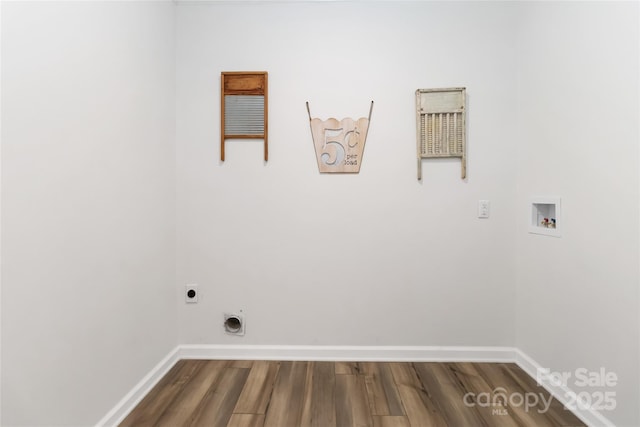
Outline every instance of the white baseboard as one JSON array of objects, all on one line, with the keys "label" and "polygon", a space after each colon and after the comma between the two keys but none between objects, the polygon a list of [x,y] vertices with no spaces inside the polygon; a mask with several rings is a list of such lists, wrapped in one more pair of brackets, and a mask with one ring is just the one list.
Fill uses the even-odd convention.
[{"label": "white baseboard", "polygon": [[176,347],[151,370],[139,383],[134,386],[132,390],[117,403],[114,408],[110,411],[97,423],[96,427],[118,426],[124,419],[135,407],[167,373],[175,364],[180,359],[179,354],[179,347]]},{"label": "white baseboard", "polygon": [[511,347],[460,347],[438,346],[297,346],[275,345],[268,346],[260,345],[181,345],[179,355],[181,359],[254,360],[298,360],[321,361],[452,361],[503,362],[513,362],[515,358],[515,349]]},{"label": "white baseboard", "polygon": [[[515,362],[521,368],[530,376],[534,379],[543,387],[555,398],[562,403],[565,407],[572,403],[575,407],[575,401],[569,399],[569,396],[575,396],[575,392],[565,385],[561,384],[556,384],[549,379],[542,376],[539,377],[538,372],[544,369],[540,364],[520,350],[516,349],[516,357]],[[615,427],[614,423],[609,420],[599,412],[590,408],[580,408],[579,406],[574,410],[571,411],[587,425],[593,427]]]},{"label": "white baseboard", "polygon": [[[543,367],[517,348],[509,347],[439,346],[309,346],[259,345],[180,345],[173,350],[159,363],[98,423],[97,427],[117,426],[172,367],[180,359],[230,360],[297,360],[320,361],[387,361],[474,362],[489,362],[516,363],[529,375],[536,380],[537,371]],[[609,427],[615,425],[597,411],[584,409],[573,412],[589,426],[602,426]],[[555,385],[548,381],[540,384],[565,406],[568,402],[566,396],[570,396],[572,392],[569,388]]]}]

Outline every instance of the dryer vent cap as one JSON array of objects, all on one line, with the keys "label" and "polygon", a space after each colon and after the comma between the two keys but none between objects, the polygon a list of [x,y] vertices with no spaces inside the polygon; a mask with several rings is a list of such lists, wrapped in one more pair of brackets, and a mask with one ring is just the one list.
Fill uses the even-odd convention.
[{"label": "dryer vent cap", "polygon": [[229,334],[238,335],[244,335],[244,323],[243,319],[241,315],[233,314],[224,314],[224,324],[225,332]]}]

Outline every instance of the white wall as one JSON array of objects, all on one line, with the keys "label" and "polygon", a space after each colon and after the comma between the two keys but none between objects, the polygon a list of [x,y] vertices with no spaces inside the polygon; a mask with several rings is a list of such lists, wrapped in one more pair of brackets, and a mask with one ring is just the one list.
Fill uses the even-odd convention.
[{"label": "white wall", "polygon": [[[519,122],[518,187],[518,223],[517,346],[551,371],[575,373],[577,367],[596,371],[601,367],[618,375],[618,386],[608,390],[617,392],[617,411],[602,413],[620,426],[640,426],[638,414],[639,390],[639,326],[638,171],[638,93],[639,66],[638,3],[557,2],[528,4],[522,9],[518,93]],[[528,197],[542,195],[562,196],[564,231],[561,239],[528,234],[526,221]],[[577,390],[574,376],[567,385]]]},{"label": "white wall", "polygon": [[[201,302],[179,307],[180,343],[364,345],[508,345],[514,344],[515,270],[515,73],[514,8],[504,3],[373,2],[234,4],[228,2],[211,4],[183,3],[177,6],[177,78],[178,284],[199,283]],[[423,183],[416,180],[415,139],[415,89],[466,86],[468,94],[469,158],[468,180],[462,182],[458,160],[425,161]],[[261,70],[269,71],[270,159],[263,163],[261,141],[227,141],[225,164],[219,162],[219,81],[220,71]],[[360,175],[319,175],[304,103],[309,100],[313,117],[366,117],[371,99],[375,102]],[[222,325],[223,312],[243,310],[246,315],[246,337],[225,336]],[[477,219],[477,199],[491,199],[491,219]]]},{"label": "white wall", "polygon": [[176,345],[175,254],[175,125],[173,4],[153,2],[120,3],[74,2],[2,2],[2,391],[3,425],[93,425]]},{"label": "white wall", "polygon": [[[93,424],[176,344],[515,345],[551,370],[606,369],[618,373],[618,412],[604,414],[620,425],[638,425],[639,250],[638,167],[638,4],[469,2],[165,3],[2,3],[2,425]],[[416,88],[467,86],[468,96],[469,179],[461,181],[459,161],[424,161],[424,182],[416,181],[414,92]],[[228,141],[226,163],[219,163],[219,72],[236,70],[268,70],[270,86],[270,161],[264,164],[260,142]],[[370,100],[376,101],[360,175],[335,176],[318,174],[304,103],[310,101],[314,117],[366,116]],[[563,197],[565,228],[561,239],[528,235],[525,220],[528,197],[549,194]],[[248,321],[245,338],[226,336],[222,330],[222,312],[243,310]],[[200,303],[184,305],[182,285],[199,283]],[[491,199],[491,219],[476,219],[477,199]]]}]

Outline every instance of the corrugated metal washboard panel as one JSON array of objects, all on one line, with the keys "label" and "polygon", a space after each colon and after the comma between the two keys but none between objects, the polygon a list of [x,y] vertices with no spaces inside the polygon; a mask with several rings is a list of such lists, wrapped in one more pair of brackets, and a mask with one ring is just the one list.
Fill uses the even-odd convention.
[{"label": "corrugated metal washboard panel", "polygon": [[418,127],[418,179],[421,179],[422,158],[440,158],[459,157],[462,161],[462,178],[466,178],[465,103],[465,88],[449,88],[445,89],[417,89],[416,94],[416,100]]},{"label": "corrugated metal washboard panel", "polygon": [[225,135],[229,136],[250,135],[264,135],[264,104],[264,96],[260,95],[224,95],[225,109],[225,115],[224,119]]}]

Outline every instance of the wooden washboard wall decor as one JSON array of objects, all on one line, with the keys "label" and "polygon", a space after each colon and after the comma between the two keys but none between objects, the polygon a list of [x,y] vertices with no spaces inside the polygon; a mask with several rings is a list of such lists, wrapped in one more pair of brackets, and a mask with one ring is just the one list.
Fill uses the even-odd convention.
[{"label": "wooden washboard wall decor", "polygon": [[466,161],[465,88],[447,88],[445,89],[417,89],[416,94],[417,122],[417,152],[418,180],[422,180],[422,159],[435,158],[461,158],[461,178],[466,179]]},{"label": "wooden washboard wall decor", "polygon": [[268,161],[268,109],[267,72],[221,72],[221,161],[225,161],[225,139],[264,139],[264,161]]}]

